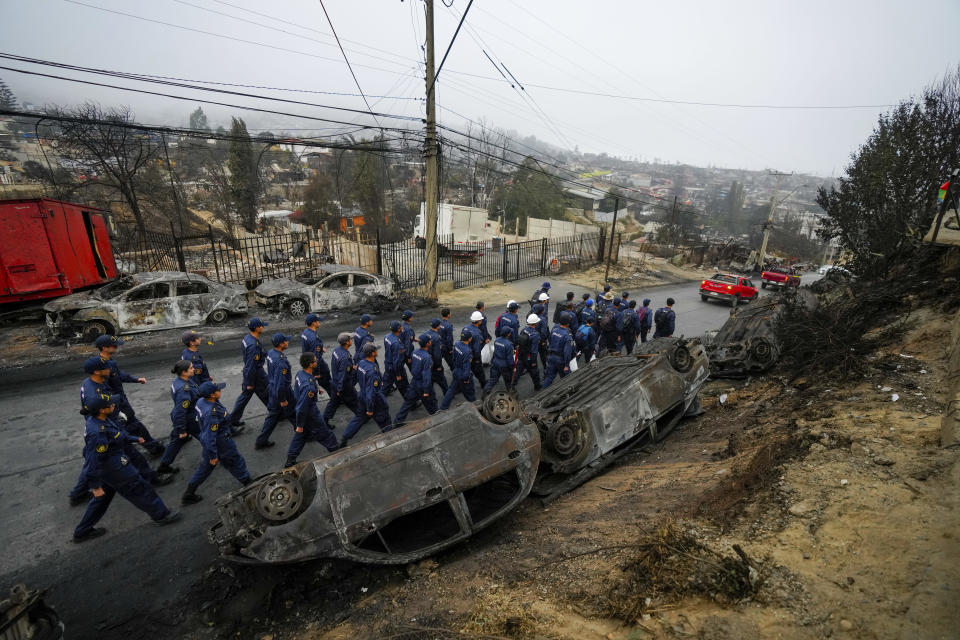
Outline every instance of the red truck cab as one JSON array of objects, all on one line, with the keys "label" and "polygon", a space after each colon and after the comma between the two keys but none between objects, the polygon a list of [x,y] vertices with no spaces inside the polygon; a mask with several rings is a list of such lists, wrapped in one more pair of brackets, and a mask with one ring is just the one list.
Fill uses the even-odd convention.
[{"label": "red truck cab", "polygon": [[774,267],[767,271],[763,271],[761,275],[761,287],[765,288],[769,287],[774,288],[798,287],[801,280],[799,276],[795,275],[787,268]]},{"label": "red truck cab", "polygon": [[759,295],[759,291],[748,277],[731,274],[716,273],[713,277],[702,281],[700,288],[701,300],[706,301],[713,299],[728,302],[734,306],[740,302],[748,302],[755,299]]}]

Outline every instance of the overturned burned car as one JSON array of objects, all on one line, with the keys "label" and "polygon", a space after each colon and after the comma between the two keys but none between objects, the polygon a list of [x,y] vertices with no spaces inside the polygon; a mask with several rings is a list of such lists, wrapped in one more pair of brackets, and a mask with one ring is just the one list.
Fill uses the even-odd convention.
[{"label": "overturned burned car", "polygon": [[287,310],[294,316],[302,316],[309,312],[323,312],[360,305],[373,298],[391,296],[393,288],[389,280],[351,266],[332,264],[325,264],[300,273],[293,278],[280,278],[262,283],[255,290],[256,302],[275,311]]},{"label": "overturned burned car", "polygon": [[323,557],[336,557],[371,563],[396,564],[411,562],[457,543],[513,510],[532,490],[549,499],[577,486],[638,444],[663,438],[683,416],[699,413],[698,392],[708,376],[708,363],[699,340],[664,338],[649,342],[631,356],[610,356],[594,361],[525,402],[506,392],[491,394],[484,403],[482,415],[476,403],[466,403],[316,459],[261,478],[217,501],[220,520],[208,533],[226,559],[250,563],[285,563]]},{"label": "overturned burned car", "polygon": [[208,533],[226,558],[239,562],[270,563],[293,562],[322,557],[341,557],[369,563],[393,564],[411,562],[459,542],[511,511],[530,493],[540,458],[540,442],[535,425],[516,418],[503,425],[486,420],[474,404],[467,403],[330,454],[257,479],[253,483],[218,500],[220,520]]},{"label": "overturned burned car", "polygon": [[245,291],[241,286],[220,284],[193,273],[159,271],[138,273],[122,277],[107,285],[89,292],[72,294],[47,303],[44,307],[48,327],[60,335],[81,335],[88,340],[106,334],[124,334],[170,328],[190,327],[205,323],[218,324],[224,322],[232,314],[241,314],[247,311]]},{"label": "overturned burned car", "polygon": [[[728,319],[720,329],[706,339],[706,352],[710,362],[710,369],[713,377],[742,377],[767,371],[779,360],[781,347],[776,334],[777,324],[785,309],[786,299],[781,297],[767,297],[749,308],[739,307],[732,310]],[[817,298],[807,289],[798,289],[791,293],[802,304],[810,308],[816,308]]]}]

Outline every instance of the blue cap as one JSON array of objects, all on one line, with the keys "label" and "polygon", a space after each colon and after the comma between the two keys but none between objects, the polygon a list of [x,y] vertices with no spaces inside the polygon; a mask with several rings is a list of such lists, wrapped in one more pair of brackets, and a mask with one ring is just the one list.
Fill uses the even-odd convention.
[{"label": "blue cap", "polygon": [[94,345],[99,349],[110,346],[118,346],[121,342],[120,338],[114,335],[102,335],[95,338]]},{"label": "blue cap", "polygon": [[433,318],[430,324],[431,328],[436,328],[440,326],[441,324],[441,319],[439,318]]},{"label": "blue cap", "polygon": [[613,303],[615,306],[619,306],[620,305],[622,301],[621,298],[617,297],[615,297],[613,301]]},{"label": "blue cap", "polygon": [[274,346],[277,346],[283,342],[290,340],[289,336],[279,332],[272,335],[271,341]]},{"label": "blue cap", "polygon": [[624,299],[628,298],[630,294],[628,291],[624,291],[621,297]]},{"label": "blue cap", "polygon": [[588,299],[585,301],[585,305],[588,307],[592,307],[594,304],[594,300],[592,299]]},{"label": "blue cap", "polygon": [[217,390],[222,390],[226,385],[226,383],[217,383],[212,381],[208,381],[201,384],[198,391],[199,396],[204,398],[209,396]]},{"label": "blue cap", "polygon": [[401,315],[401,319],[407,320],[411,319],[415,315],[413,311],[409,310],[404,310]]},{"label": "blue cap", "polygon": [[83,365],[84,371],[89,374],[95,373],[97,371],[106,370],[110,368],[106,360],[104,360],[99,356],[92,356],[85,361]]},{"label": "blue cap", "polygon": [[423,333],[419,336],[418,341],[421,347],[425,347],[427,343],[431,342],[431,336],[427,333]]},{"label": "blue cap", "polygon": [[361,325],[371,321],[376,316],[374,316],[370,314],[362,314],[360,318],[360,323]]},{"label": "blue cap", "polygon": [[401,329],[401,325],[400,321],[396,320],[392,320],[389,326],[392,333]]},{"label": "blue cap", "polygon": [[308,326],[315,322],[323,320],[323,317],[313,313],[309,313],[305,318],[305,325]]},{"label": "blue cap", "polygon": [[519,308],[519,304],[517,302],[513,301],[508,305],[508,309],[511,310],[517,309]]},{"label": "blue cap", "polygon": [[259,327],[268,327],[270,323],[262,321],[259,317],[252,317],[248,323],[248,329],[252,331],[253,330]]},{"label": "blue cap", "polygon": [[568,312],[563,312],[559,315],[560,325],[566,324],[570,324],[573,315]]},{"label": "blue cap", "polygon": [[543,305],[538,303],[532,307],[532,311],[538,315],[543,313],[544,311],[544,307]]},{"label": "blue cap", "polygon": [[607,292],[611,290],[611,286],[609,285],[604,285],[603,290],[605,292]]},{"label": "blue cap", "polygon": [[502,327],[500,331],[501,331],[501,337],[507,338],[513,335],[513,330],[511,327],[507,326],[508,327]]},{"label": "blue cap", "polygon": [[95,413],[102,409],[118,403],[120,396],[116,395],[95,394],[93,398],[83,401],[88,411]]},{"label": "blue cap", "polygon": [[550,282],[544,282],[541,288],[544,289],[550,289],[551,285],[550,286]]},{"label": "blue cap", "polygon": [[470,331],[463,330],[460,335],[460,340],[465,342],[471,339],[472,335]]},{"label": "blue cap", "polygon": [[644,306],[648,306],[650,304],[651,300],[647,298],[644,298],[643,300],[643,304]]}]

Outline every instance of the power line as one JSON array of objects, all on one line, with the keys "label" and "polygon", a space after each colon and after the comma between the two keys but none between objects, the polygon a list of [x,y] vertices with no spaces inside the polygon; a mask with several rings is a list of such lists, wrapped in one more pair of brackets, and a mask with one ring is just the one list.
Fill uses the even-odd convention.
[{"label": "power line", "polygon": [[[473,0],[469,0],[467,7],[462,15],[451,40],[432,80],[427,90],[427,95],[431,92],[439,76],[445,62],[460,31],[460,30],[473,3]],[[452,1],[449,5],[444,2],[444,5],[451,9],[452,6]]]}]

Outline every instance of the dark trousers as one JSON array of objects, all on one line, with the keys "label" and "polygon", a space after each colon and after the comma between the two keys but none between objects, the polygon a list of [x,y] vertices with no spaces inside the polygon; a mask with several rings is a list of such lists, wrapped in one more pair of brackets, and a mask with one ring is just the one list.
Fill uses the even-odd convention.
[{"label": "dark trousers", "polygon": [[409,412],[422,403],[427,412],[432,415],[438,411],[436,398],[432,386],[426,390],[422,390],[412,385],[404,397],[404,402],[397,414],[394,421],[395,426],[400,426],[404,423]]},{"label": "dark trousers", "polygon": [[374,400],[373,407],[370,411],[372,415],[367,415],[368,410],[361,401],[358,406],[359,411],[347,426],[344,433],[342,442],[344,443],[355,436],[358,431],[371,419],[375,420],[382,433],[391,430],[391,425],[388,405],[383,397],[378,395]]},{"label": "dark trousers", "polygon": [[594,356],[595,352],[595,347],[592,346],[588,347],[584,347],[581,352],[583,357],[583,361],[584,365],[588,364]]},{"label": "dark trousers", "polygon": [[272,399],[267,406],[267,414],[260,432],[257,437],[256,444],[261,446],[267,443],[272,433],[281,419],[285,419],[293,424],[294,410],[294,405],[292,401],[288,401],[287,406],[280,406],[279,401]]},{"label": "dark trousers", "polygon": [[548,350],[545,345],[541,345],[539,351],[539,355],[541,362],[542,366],[545,368],[547,364],[548,356]]},{"label": "dark trousers", "polygon": [[324,411],[323,416],[325,422],[330,423],[334,417],[337,410],[340,406],[345,406],[356,416],[358,412],[358,398],[354,387],[349,384],[345,384],[341,390],[332,395]]},{"label": "dark trousers", "polygon": [[643,328],[640,332],[640,336],[641,342],[647,342],[648,340],[647,335],[648,337],[649,327],[645,328]]},{"label": "dark trousers", "polygon": [[472,375],[465,380],[457,379],[455,376],[443,397],[439,407],[440,410],[447,410],[458,393],[462,393],[465,399],[470,402],[476,401],[476,395],[473,380]]},{"label": "dark trousers", "polygon": [[604,342],[606,349],[610,352],[620,352],[622,345],[620,332],[615,331],[601,333],[601,336]]},{"label": "dark trousers", "polygon": [[446,349],[446,347],[443,351],[443,359],[447,364],[452,372],[454,368],[453,357],[453,348]]},{"label": "dark trousers", "polygon": [[[151,468],[149,463],[133,444],[128,443],[123,446],[124,454],[136,470],[146,481],[151,483],[157,479],[157,472]],[[70,492],[70,497],[78,497],[89,491],[89,485],[86,472],[86,467],[84,466],[73,489]]]},{"label": "dark trousers", "polygon": [[529,360],[522,359],[518,360],[517,366],[510,387],[516,389],[520,379],[525,373],[528,373],[533,383],[535,390],[541,390],[541,378],[539,369],[536,362],[536,355],[532,355]]},{"label": "dark trousers", "polygon": [[231,412],[231,425],[238,425],[242,420],[244,411],[248,403],[255,394],[266,407],[269,403],[269,399],[267,391],[267,383],[265,375],[261,369],[256,375],[254,380],[253,389],[248,389],[243,386],[239,395]]},{"label": "dark trousers", "polygon": [[547,388],[558,374],[561,379],[570,373],[566,369],[568,362],[564,362],[562,356],[553,354],[551,354],[548,359],[548,363],[545,378],[542,385],[543,388]]},{"label": "dark trousers", "polygon": [[329,451],[334,451],[339,447],[335,436],[326,423],[322,419],[318,421],[311,419],[303,427],[302,433],[294,429],[294,434],[287,452],[287,467],[294,463],[302,451],[307,441],[315,441],[321,444]]},{"label": "dark trousers", "polygon": [[632,354],[634,348],[637,340],[637,335],[631,332],[629,333],[623,333],[623,343],[626,354]]},{"label": "dark trousers", "polygon": [[492,361],[490,369],[490,376],[487,383],[483,386],[484,393],[488,393],[494,388],[501,377],[503,378],[505,386],[509,390],[513,388],[514,367],[503,364],[499,364],[495,361]]},{"label": "dark trousers", "polygon": [[325,390],[329,396],[332,396],[331,373],[329,366],[322,358],[318,356],[315,373],[319,386]]},{"label": "dark trousers", "polygon": [[471,369],[473,374],[477,379],[481,387],[485,386],[487,381],[481,358],[478,356],[471,360]]},{"label": "dark trousers", "polygon": [[160,460],[160,464],[168,466],[172,464],[183,446],[193,437],[199,437],[199,428],[196,422],[188,421],[185,432],[186,437],[180,437],[181,433],[174,429],[171,433],[169,441]]},{"label": "dark trousers", "polygon": [[137,419],[134,410],[125,396],[121,396],[121,398],[117,404],[117,411],[122,412],[126,417],[126,421],[124,428],[129,434],[144,439],[143,446],[149,451],[154,454],[159,453],[163,451],[163,446],[161,442],[155,440],[142,422]]},{"label": "dark trousers", "polygon": [[239,452],[232,438],[218,438],[217,444],[218,452],[218,465],[211,465],[206,453],[202,456],[201,461],[188,483],[188,489],[196,490],[212,473],[216,466],[223,466],[243,485],[249,484],[251,477],[243,457]]},{"label": "dark trousers", "polygon": [[438,385],[443,393],[447,393],[448,385],[442,364],[438,367],[434,367],[432,370],[432,384]]},{"label": "dark trousers", "polygon": [[409,388],[409,383],[404,365],[401,365],[398,372],[388,368],[384,371],[384,386],[383,391],[384,397],[388,395],[396,388],[404,396]]},{"label": "dark trousers", "polygon": [[106,483],[102,484],[104,496],[92,498],[87,506],[81,521],[75,529],[74,536],[81,537],[88,533],[102,519],[110,505],[114,496],[118,493],[129,501],[135,506],[146,513],[154,520],[160,520],[169,514],[169,510],[149,483],[137,474],[124,482],[118,482],[115,487]]}]

